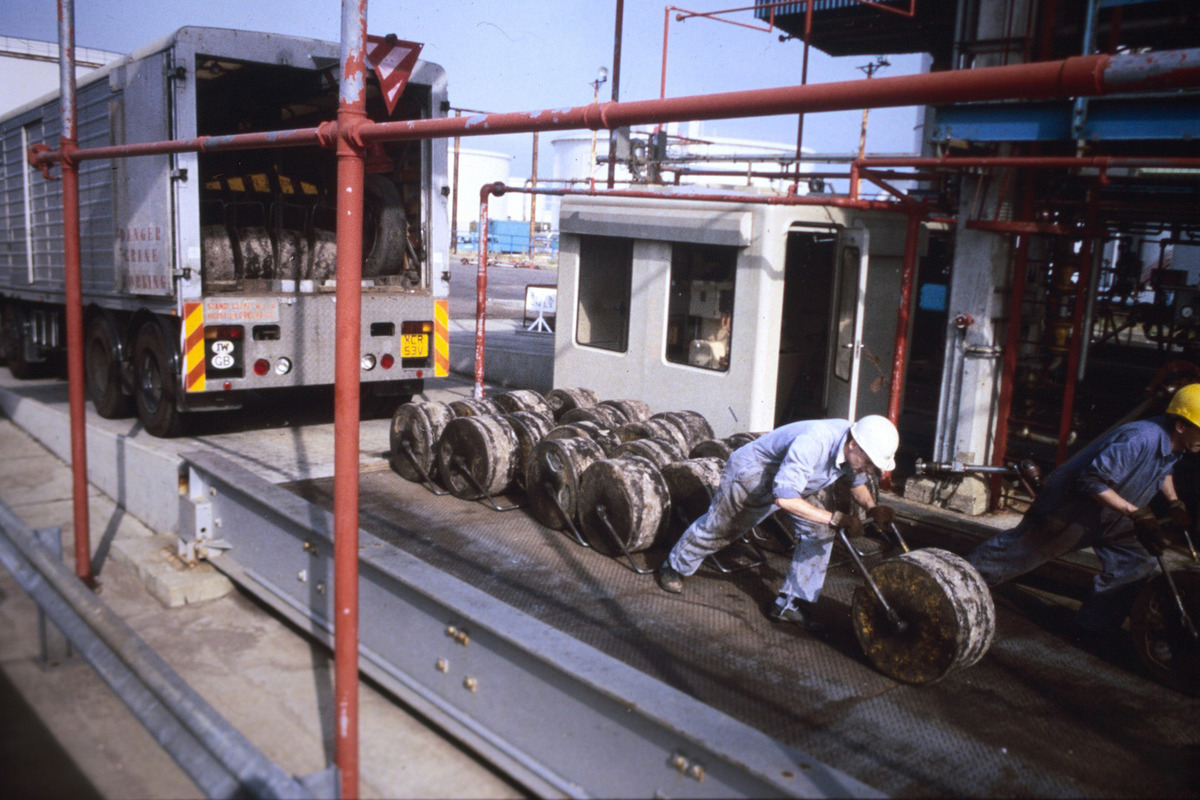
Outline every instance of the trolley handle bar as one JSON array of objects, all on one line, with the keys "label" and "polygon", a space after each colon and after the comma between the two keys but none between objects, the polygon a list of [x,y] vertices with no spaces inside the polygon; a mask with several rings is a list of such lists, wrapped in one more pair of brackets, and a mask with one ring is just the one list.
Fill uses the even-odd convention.
[{"label": "trolley handle bar", "polygon": [[889,621],[897,633],[903,633],[908,627],[907,622],[900,618],[893,607],[889,604],[876,583],[871,576],[865,565],[843,529],[839,528],[836,531],[842,542],[849,551],[854,562],[868,585],[883,608]]}]

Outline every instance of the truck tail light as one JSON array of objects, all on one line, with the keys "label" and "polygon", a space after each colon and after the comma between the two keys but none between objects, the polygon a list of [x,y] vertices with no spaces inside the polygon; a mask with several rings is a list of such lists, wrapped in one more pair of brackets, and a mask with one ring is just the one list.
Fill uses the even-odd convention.
[{"label": "truck tail light", "polygon": [[383,369],[390,369],[394,365],[395,359],[390,353],[384,353],[380,359],[380,364]]},{"label": "truck tail light", "polygon": [[204,331],[206,339],[218,339],[239,340],[244,337],[244,328],[241,326],[207,326]]},{"label": "truck tail light", "polygon": [[253,366],[254,374],[260,377],[264,376],[269,372],[271,367],[270,362],[266,359],[261,358],[256,360]]}]

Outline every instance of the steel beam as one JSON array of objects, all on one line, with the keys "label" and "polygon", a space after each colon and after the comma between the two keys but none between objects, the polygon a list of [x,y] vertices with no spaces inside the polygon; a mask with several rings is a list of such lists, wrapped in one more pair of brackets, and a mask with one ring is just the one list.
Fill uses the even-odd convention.
[{"label": "steel beam", "polygon": [[[551,627],[369,534],[360,530],[360,665],[365,673],[539,796],[670,797],[879,796],[875,790]],[[185,454],[189,485],[185,502],[211,502],[215,529],[232,548],[211,559],[214,566],[324,642],[331,642],[332,514],[212,453]]]}]

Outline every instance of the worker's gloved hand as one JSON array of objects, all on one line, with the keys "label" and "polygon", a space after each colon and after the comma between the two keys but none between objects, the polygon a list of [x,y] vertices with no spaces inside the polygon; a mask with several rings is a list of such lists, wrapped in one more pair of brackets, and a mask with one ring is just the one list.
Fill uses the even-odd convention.
[{"label": "worker's gloved hand", "polygon": [[852,537],[862,535],[863,531],[863,524],[856,515],[839,512],[833,512],[830,523],[831,527],[844,530],[847,535]]},{"label": "worker's gloved hand", "polygon": [[866,511],[867,517],[877,525],[880,529],[884,529],[889,525],[893,523],[895,519],[895,513],[893,509],[889,507],[877,504]]},{"label": "worker's gloved hand", "polygon": [[1176,499],[1169,503],[1167,511],[1171,524],[1181,530],[1188,531],[1191,526],[1191,520],[1185,503],[1182,500]]},{"label": "worker's gloved hand", "polygon": [[1162,530],[1152,510],[1147,506],[1136,511],[1130,515],[1135,536],[1145,549],[1155,556],[1160,556],[1165,552],[1166,542],[1163,537]]}]

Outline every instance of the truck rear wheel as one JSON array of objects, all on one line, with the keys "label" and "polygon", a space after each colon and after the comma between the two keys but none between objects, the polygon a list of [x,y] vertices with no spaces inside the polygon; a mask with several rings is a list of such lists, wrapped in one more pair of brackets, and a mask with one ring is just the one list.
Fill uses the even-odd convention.
[{"label": "truck rear wheel", "polygon": [[88,397],[92,400],[98,414],[103,418],[114,419],[128,417],[133,410],[133,399],[122,392],[117,342],[112,325],[103,315],[97,314],[90,324],[87,338],[85,371]]},{"label": "truck rear wheel", "polygon": [[138,417],[147,431],[153,435],[165,438],[174,437],[183,431],[183,419],[175,404],[177,393],[174,378],[171,373],[167,345],[160,327],[156,324],[151,323],[142,326],[137,336],[134,349],[135,401]]}]

